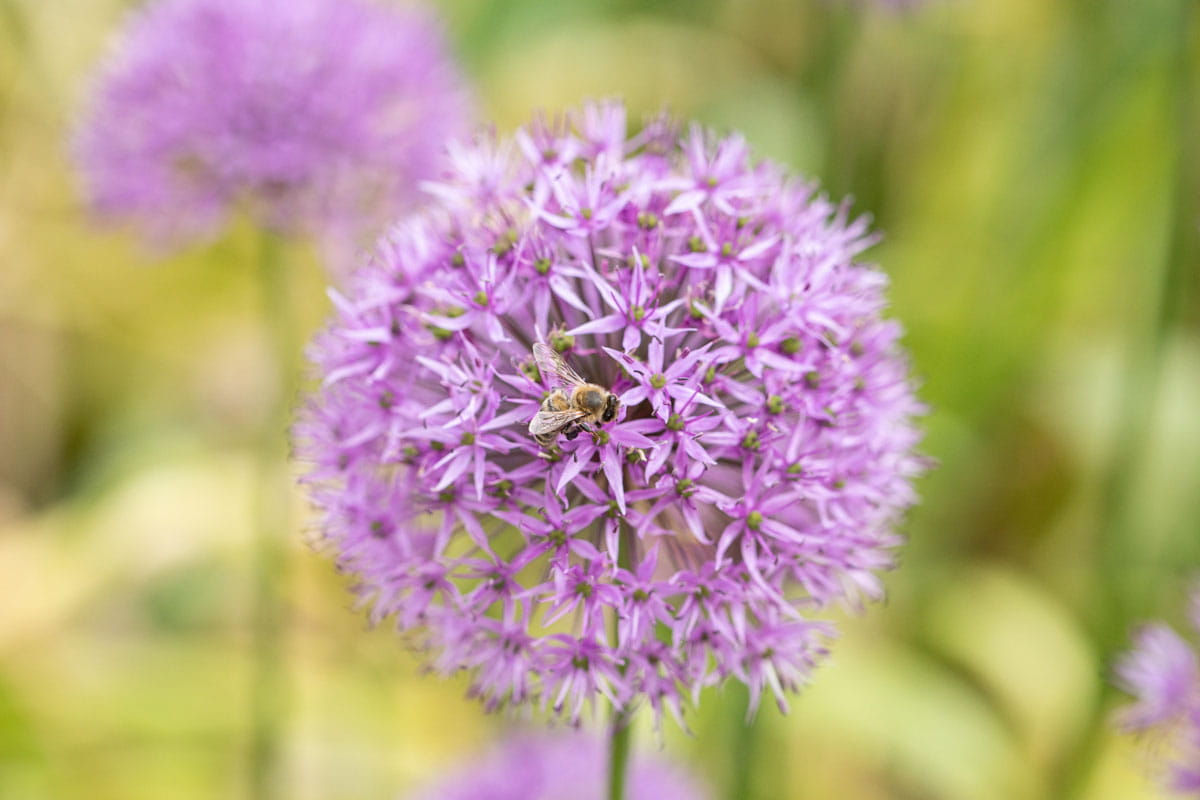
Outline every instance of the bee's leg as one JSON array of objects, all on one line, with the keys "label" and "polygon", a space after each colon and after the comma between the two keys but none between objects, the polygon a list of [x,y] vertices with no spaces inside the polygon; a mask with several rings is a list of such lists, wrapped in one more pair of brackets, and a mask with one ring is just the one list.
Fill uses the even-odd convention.
[{"label": "bee's leg", "polygon": [[579,435],[580,431],[579,427],[572,426],[568,428],[563,431],[563,436],[568,440],[574,440]]}]

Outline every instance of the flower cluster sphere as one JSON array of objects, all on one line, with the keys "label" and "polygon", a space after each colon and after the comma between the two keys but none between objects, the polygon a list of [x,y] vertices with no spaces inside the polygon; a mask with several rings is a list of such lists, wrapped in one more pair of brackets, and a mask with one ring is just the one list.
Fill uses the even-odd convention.
[{"label": "flower cluster sphere", "polygon": [[[555,736],[521,734],[508,738],[493,751],[454,770],[452,775],[417,793],[414,800],[561,800],[603,800],[607,779],[607,756],[605,743],[586,733],[565,732]],[[675,765],[649,754],[635,753],[631,761],[625,795],[630,800],[703,800],[707,795],[693,779]]]},{"label": "flower cluster sphere", "polygon": [[[309,352],[323,380],[297,425],[298,456],[313,465],[306,481],[323,516],[322,531],[377,620],[392,615],[443,672],[467,669],[489,707],[540,701],[573,720],[598,695],[625,709],[640,701],[679,717],[682,699],[732,676],[748,685],[755,704],[765,688],[779,699],[805,682],[833,630],[811,613],[832,602],[880,596],[880,571],[892,565],[897,516],[914,501],[916,403],[896,323],[883,319],[885,277],[853,257],[872,242],[866,226],[769,162],[753,163],[744,141],[656,119],[630,137],[621,105],[589,105],[557,122],[537,121],[506,141],[488,137],[453,147],[429,209],[398,224],[357,274],[347,295],[335,294],[336,316]],[[541,340],[583,377],[619,396],[620,410],[613,423],[566,430],[553,447],[541,449],[527,429],[555,381],[540,371],[530,351]]]},{"label": "flower cluster sphere", "polygon": [[435,21],[420,11],[387,8],[368,0],[159,0],[132,17],[96,83],[90,104],[76,129],[74,147],[90,204],[101,217],[134,224],[158,242],[173,243],[214,233],[235,206],[244,206],[259,223],[284,232],[341,233],[368,218],[393,215],[417,196],[416,183],[430,176],[446,137],[460,134],[467,122],[468,100]]},{"label": "flower cluster sphere", "polygon": [[[1124,709],[1120,722],[1127,730],[1148,732],[1161,741],[1155,750],[1158,761],[1155,767],[1164,785],[1172,791],[1192,796],[1200,792],[1200,661],[1194,648],[1171,627],[1161,622],[1142,626],[1134,638],[1134,649],[1123,656],[1115,668],[1119,687],[1136,697],[1136,702]],[[1194,629],[1200,632],[1200,587],[1193,594],[1189,617]]]}]

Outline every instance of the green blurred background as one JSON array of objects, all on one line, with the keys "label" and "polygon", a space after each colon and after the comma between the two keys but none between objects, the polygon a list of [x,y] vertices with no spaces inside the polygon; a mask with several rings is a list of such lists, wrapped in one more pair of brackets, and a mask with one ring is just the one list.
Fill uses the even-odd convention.
[{"label": "green blurred background", "polygon": [[[900,569],[888,576],[889,603],[846,618],[833,658],[785,717],[770,706],[743,735],[744,692],[710,692],[692,718],[695,737],[668,730],[665,751],[694,765],[720,798],[741,781],[743,797],[968,800],[1153,798],[1136,744],[1109,732],[1119,695],[1106,687],[1113,659],[1140,618],[1180,620],[1184,582],[1200,565],[1200,302],[1197,295],[1200,24],[1189,0],[933,0],[905,14],[825,0],[561,0],[453,0],[442,11],[486,117],[508,132],[538,108],[553,109],[592,97],[623,96],[637,113],[662,107],[746,134],[758,151],[792,165],[873,216],[887,237],[871,254],[893,278],[892,296],[931,410],[924,450],[940,464],[922,483]],[[250,797],[265,756],[253,748],[254,558],[263,430],[282,378],[261,320],[254,233],[244,222],[213,243],[170,255],[148,252],[128,233],[96,230],[83,210],[64,145],[93,68],[131,3],[118,0],[0,0],[0,764],[0,799]],[[281,582],[283,616],[265,794],[289,798],[393,798],[484,747],[510,724],[463,698],[465,683],[426,677],[388,629],[367,630],[331,564],[305,545],[306,507],[297,495]],[[300,342],[325,315],[324,277],[315,251],[288,246],[288,307]],[[638,744],[654,746],[642,719]]]}]

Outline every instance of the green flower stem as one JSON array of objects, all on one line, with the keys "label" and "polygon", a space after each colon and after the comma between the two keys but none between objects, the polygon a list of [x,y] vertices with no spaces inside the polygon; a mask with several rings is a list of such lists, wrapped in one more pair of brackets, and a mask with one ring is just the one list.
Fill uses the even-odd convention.
[{"label": "green flower stem", "polygon": [[628,762],[631,744],[631,721],[629,715],[623,711],[614,709],[611,722],[609,756],[608,789],[607,796],[608,800],[624,800],[628,769]]},{"label": "green flower stem", "polygon": [[761,724],[761,714],[756,714],[752,719],[747,719],[747,711],[749,700],[749,693],[746,687],[739,683],[734,683],[729,686],[726,702],[729,716],[727,724],[732,730],[730,749],[732,756],[732,764],[726,798],[730,800],[751,800],[753,796],[752,778],[755,768],[755,757]]},{"label": "green flower stem", "polygon": [[[631,715],[625,710],[613,708],[609,741],[608,800],[624,800],[628,769],[628,761],[631,743]],[[634,562],[634,549],[636,545],[636,538],[632,530],[623,525],[619,535],[618,566],[629,570]],[[612,639],[617,642],[619,636],[617,623],[615,616],[611,621]],[[624,666],[620,666],[620,672],[624,674]]]},{"label": "green flower stem", "polygon": [[0,5],[0,20],[10,40],[15,46],[28,54],[28,29],[23,14],[16,6],[15,0],[1,0]]},{"label": "green flower stem", "polygon": [[280,796],[279,765],[281,732],[286,711],[286,672],[282,649],[286,565],[284,537],[289,529],[289,489],[286,467],[286,426],[295,350],[287,295],[283,243],[272,233],[262,232],[259,245],[258,276],[264,322],[276,374],[268,412],[262,428],[258,451],[258,485],[256,495],[251,622],[253,639],[249,757],[250,796],[266,800]]},{"label": "green flower stem", "polygon": [[822,180],[829,192],[837,194],[848,194],[854,185],[855,149],[861,143],[846,121],[848,105],[845,100],[850,74],[850,66],[860,30],[860,9],[845,8],[842,3],[829,3],[819,0],[809,8],[820,31],[812,37],[812,54],[795,82],[797,87],[814,97],[831,135],[826,143]]}]

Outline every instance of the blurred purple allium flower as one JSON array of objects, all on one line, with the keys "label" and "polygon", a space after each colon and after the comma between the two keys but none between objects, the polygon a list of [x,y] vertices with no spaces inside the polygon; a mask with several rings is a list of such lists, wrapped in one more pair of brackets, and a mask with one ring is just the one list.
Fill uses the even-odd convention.
[{"label": "blurred purple allium flower", "polygon": [[[555,736],[521,734],[508,739],[490,753],[452,771],[448,777],[413,796],[413,800],[546,800],[601,800],[605,797],[607,761],[606,744],[590,734],[564,730]],[[635,752],[630,766],[625,795],[628,800],[701,800],[708,796],[690,776],[674,765],[642,752]]]},{"label": "blurred purple allium flower", "polygon": [[[1119,719],[1125,730],[1148,732],[1154,738],[1156,766],[1165,785],[1172,791],[1192,795],[1200,792],[1200,665],[1194,648],[1166,624],[1157,623],[1144,626],[1134,634],[1134,648],[1119,660],[1115,668],[1117,686],[1136,697],[1136,702],[1124,709]],[[1200,632],[1200,586],[1193,590],[1190,609],[1191,624]]]},{"label": "blurred purple allium flower", "polygon": [[[828,604],[881,596],[880,571],[892,566],[896,519],[915,499],[911,481],[921,469],[912,417],[918,413],[896,323],[883,319],[885,276],[853,258],[874,241],[865,224],[769,162],[753,162],[744,141],[658,119],[628,139],[623,107],[593,104],[559,122],[536,121],[509,140],[456,145],[432,207],[396,226],[336,305],[336,317],[310,351],[323,383],[297,425],[297,456],[313,465],[307,480],[341,567],[359,577],[358,591],[376,621],[393,615],[400,630],[413,631],[439,671],[469,670],[488,707],[539,701],[573,720],[599,695],[626,709],[641,700],[680,719],[680,699],[730,677],[748,684],[754,705],[766,689],[779,701],[806,682],[834,629],[810,615]],[[526,430],[552,384],[530,355],[537,341],[547,341],[579,374],[620,396],[621,410],[610,425],[565,431],[549,453]]]},{"label": "blurred purple allium flower", "polygon": [[[914,9],[919,6],[924,4],[925,0],[850,0],[850,4],[858,6],[872,6],[884,9],[893,12],[900,12]],[[830,0],[831,3],[836,0]]]},{"label": "blurred purple allium flower", "polygon": [[351,236],[372,229],[416,198],[418,182],[432,175],[446,137],[460,134],[467,122],[468,101],[437,24],[429,15],[413,9],[386,8],[369,0],[159,0],[133,16],[97,80],[89,106],[75,133],[74,148],[91,206],[103,218],[133,223],[159,243],[176,243],[215,232],[236,205],[245,207],[261,224],[282,231]]}]

